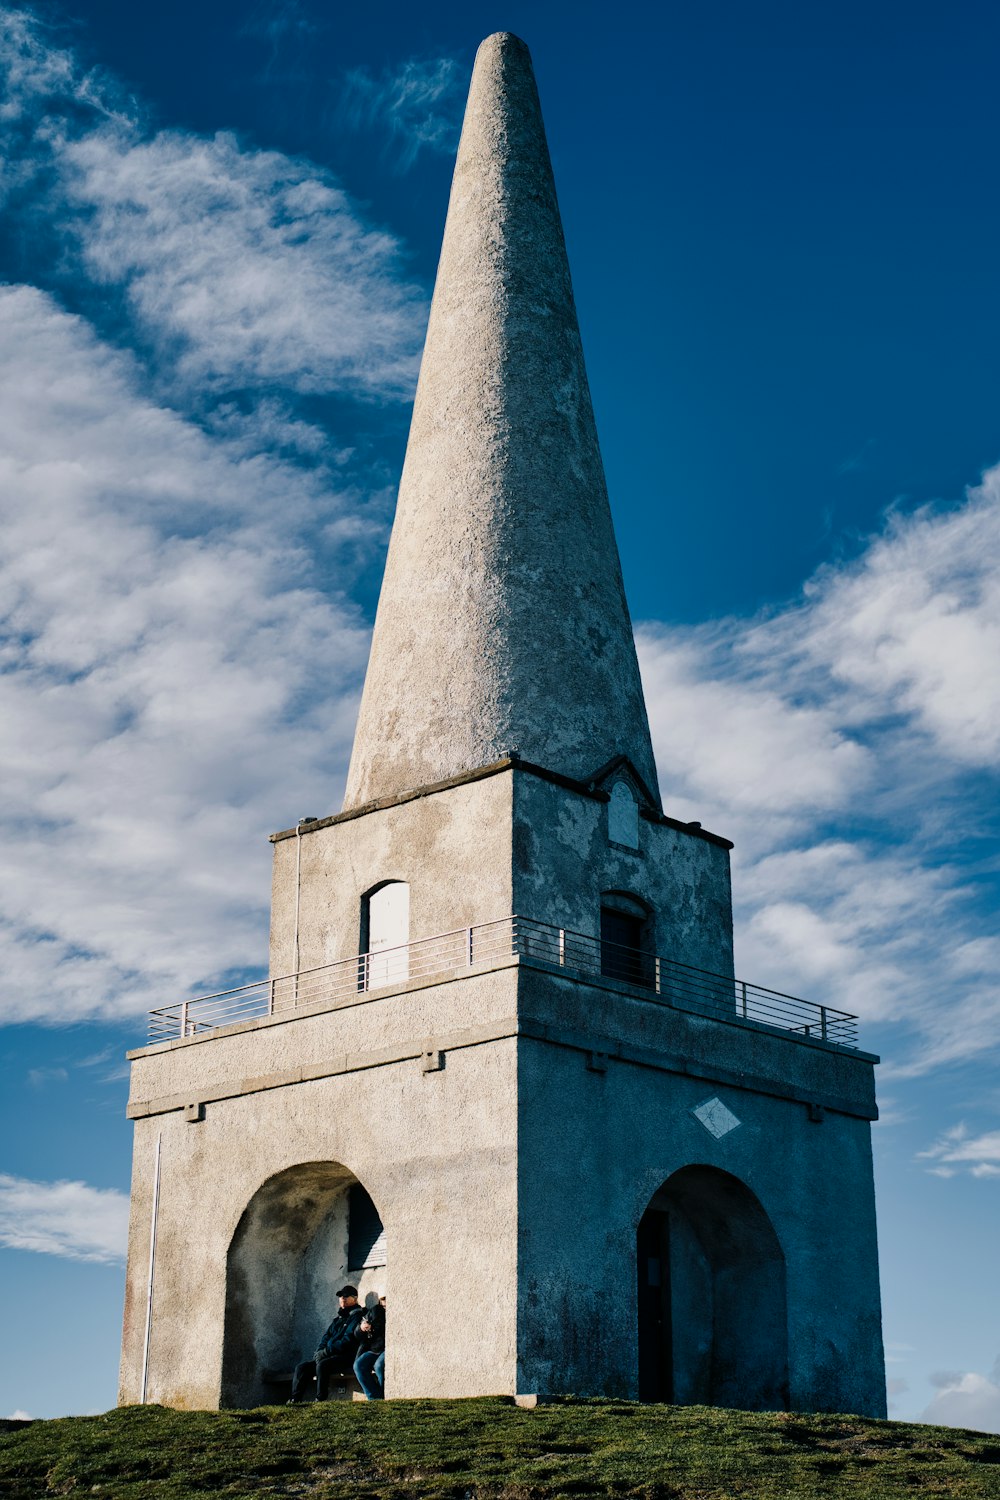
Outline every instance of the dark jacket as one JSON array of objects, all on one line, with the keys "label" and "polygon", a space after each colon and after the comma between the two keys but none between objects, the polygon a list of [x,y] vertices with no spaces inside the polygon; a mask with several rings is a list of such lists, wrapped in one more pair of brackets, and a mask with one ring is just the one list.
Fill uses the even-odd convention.
[{"label": "dark jacket", "polygon": [[358,1334],[361,1352],[384,1353],[386,1345],[385,1329],[386,1323],[386,1312],[379,1303],[374,1306],[363,1310],[363,1320],[368,1322],[371,1326],[371,1332],[366,1334],[361,1330]]},{"label": "dark jacket", "polygon": [[325,1358],[350,1355],[352,1360],[359,1340],[357,1328],[366,1311],[362,1306],[348,1308],[342,1308],[326,1331],[317,1349],[317,1357]]}]

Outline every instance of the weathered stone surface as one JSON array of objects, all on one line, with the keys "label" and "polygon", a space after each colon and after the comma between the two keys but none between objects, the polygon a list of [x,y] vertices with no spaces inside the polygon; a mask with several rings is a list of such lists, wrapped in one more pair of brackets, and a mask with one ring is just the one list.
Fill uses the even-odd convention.
[{"label": "weathered stone surface", "polygon": [[477,57],[455,173],[437,281],[345,800],[348,808],[495,761],[512,750],[555,771],[584,779],[620,752],[628,755],[655,794],[656,774],[592,408],[552,173],[528,49],[517,37],[500,33],[483,42]]},{"label": "weathered stone surface", "polygon": [[[302,1007],[133,1053],[130,1112],[136,1129],[120,1399],[153,1401],[203,1407],[271,1401],[284,1394],[268,1376],[311,1354],[345,1279],[389,1296],[387,1394],[392,1397],[568,1393],[885,1415],[870,1132],[875,1058],[752,1021],[734,988],[729,844],[657,811],[651,750],[587,392],[552,183],[526,48],[500,35],[479,52],[345,813],[275,835],[270,972]],[[365,1260],[351,1227],[355,1185],[366,1188],[384,1228],[388,1260]],[[622,980],[620,932],[639,965]],[[512,916],[540,942],[512,944]]]}]

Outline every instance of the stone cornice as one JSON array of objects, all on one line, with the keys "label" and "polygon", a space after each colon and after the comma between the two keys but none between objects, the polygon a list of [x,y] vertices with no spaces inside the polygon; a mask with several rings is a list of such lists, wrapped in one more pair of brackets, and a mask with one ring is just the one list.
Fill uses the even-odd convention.
[{"label": "stone cornice", "polygon": [[[514,753],[490,764],[392,796],[382,798],[272,834],[269,839],[273,843],[301,836],[364,816],[510,771],[519,771],[562,787],[588,799],[604,802],[609,801],[609,793],[592,782],[580,781],[522,759]],[[732,842],[697,825],[680,821],[650,807],[643,807],[640,814],[646,821],[665,826],[728,850],[733,847]]]}]

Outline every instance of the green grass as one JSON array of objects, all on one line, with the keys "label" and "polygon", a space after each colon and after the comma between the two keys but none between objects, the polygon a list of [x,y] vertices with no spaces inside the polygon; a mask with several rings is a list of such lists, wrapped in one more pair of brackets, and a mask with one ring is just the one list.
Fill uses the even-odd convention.
[{"label": "green grass", "polygon": [[568,1400],[526,1411],[499,1397],[460,1401],[395,1401],[383,1405],[342,1403],[215,1413],[132,1407],[97,1416],[38,1422],[0,1432],[0,1497],[11,1500],[93,1495],[105,1500],[191,1500],[195,1497],[285,1497],[413,1500],[537,1500],[552,1496],[617,1496],[648,1500],[815,1500],[819,1497],[884,1500],[926,1495],[958,1500],[1000,1496],[1000,1437],[960,1430],[841,1416],[743,1413],[716,1409]]}]

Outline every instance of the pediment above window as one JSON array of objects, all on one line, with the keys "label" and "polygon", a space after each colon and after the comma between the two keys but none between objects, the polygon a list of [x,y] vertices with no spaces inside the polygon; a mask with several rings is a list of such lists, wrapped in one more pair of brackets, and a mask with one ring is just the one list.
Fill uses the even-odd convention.
[{"label": "pediment above window", "polygon": [[661,811],[658,802],[630,760],[622,754],[601,767],[589,781],[589,786],[594,790],[602,791],[611,795],[616,784],[622,784],[628,788],[639,808],[658,815]]}]

